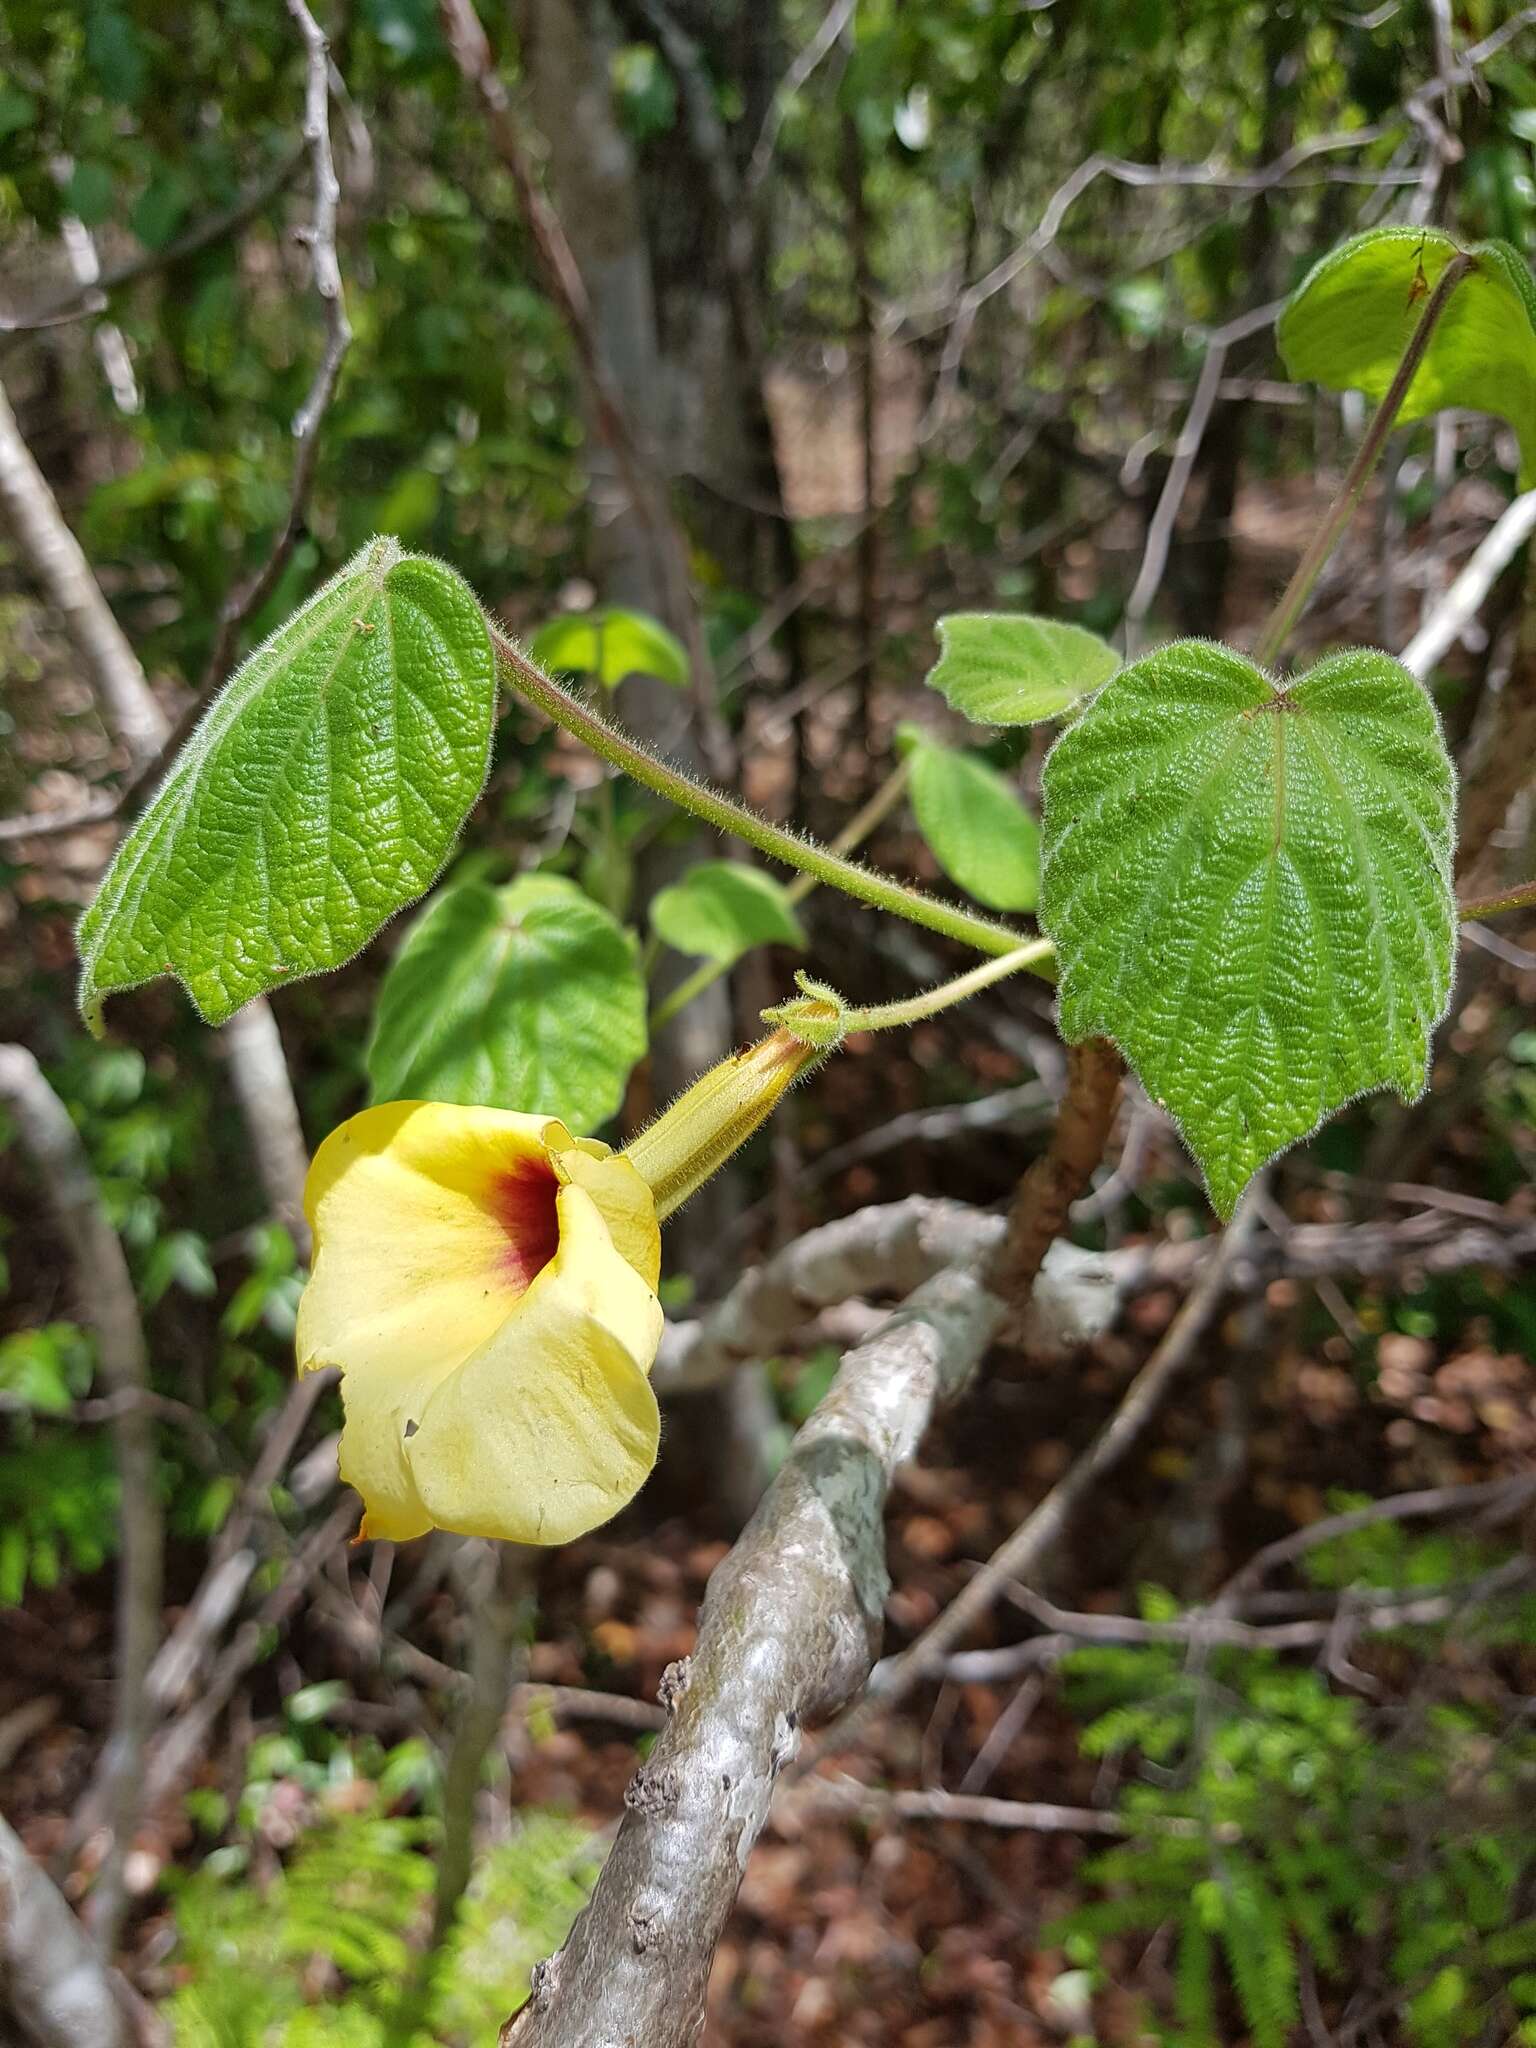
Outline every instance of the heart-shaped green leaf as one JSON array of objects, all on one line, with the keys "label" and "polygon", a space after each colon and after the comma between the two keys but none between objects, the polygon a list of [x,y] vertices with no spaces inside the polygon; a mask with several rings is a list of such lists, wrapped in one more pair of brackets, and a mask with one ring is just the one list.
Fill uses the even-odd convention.
[{"label": "heart-shaped green leaf", "polygon": [[615,920],[568,880],[534,875],[497,889],[476,880],[449,883],[411,925],[380,990],[367,1061],[375,1101],[421,1098],[514,1109],[559,1117],[578,1133],[590,1132],[618,1110],[629,1074],[646,1049],[645,989],[631,943]]},{"label": "heart-shaped green leaf", "polygon": [[942,655],[925,680],[957,710],[978,723],[1001,726],[1034,723],[1058,716],[1105,681],[1122,665],[1119,654],[1097,635],[1078,625],[1027,614],[963,613],[941,618],[936,626]]},{"label": "heart-shaped green leaf", "polygon": [[650,924],[658,939],[682,952],[703,957],[727,968],[756,945],[779,943],[803,949],[807,939],[784,886],[763,871],[739,862],[705,862],[689,870],[677,883],[659,892],[650,905]]},{"label": "heart-shaped green leaf", "polygon": [[1430,701],[1413,676],[1385,654],[1361,650],[1332,656],[1283,689],[1232,650],[1192,640],[1162,648],[1115,676],[1046,761],[1042,922],[1059,949],[1061,1031],[1070,1042],[1101,1033],[1117,1042],[1151,1094],[1176,1118],[1224,1217],[1257,1167],[1360,1093],[1388,1085],[1409,1101],[1425,1089],[1430,1035],[1449,1001],[1456,926],[1450,879],[1455,778]]},{"label": "heart-shaped green leaf", "polygon": [[[1374,402],[1383,397],[1422,312],[1424,301],[1460,244],[1439,230],[1389,225],[1355,236],[1318,262],[1289,300],[1277,324],[1277,343],[1289,374],[1337,389],[1358,389]],[[1489,241],[1470,248],[1477,267],[1455,287],[1397,417],[1404,424],[1450,406],[1479,410],[1506,419],[1519,440],[1523,481],[1536,481],[1536,281],[1517,252],[1505,242]]]},{"label": "heart-shaped green leaf", "polygon": [[79,928],[82,1013],[97,1029],[102,997],[168,972],[181,980],[207,1022],[220,1024],[249,999],[297,977],[336,967],[356,953],[390,917],[425,891],[441,868],[486,777],[497,686],[494,656],[483,614],[465,582],[440,562],[404,555],[395,541],[379,538],[366,548],[236,671],[121,847]]},{"label": "heart-shaped green leaf", "polygon": [[979,757],[938,743],[913,726],[905,726],[897,738],[909,750],[911,802],[921,834],[948,876],[977,900],[996,910],[1026,911],[1034,908],[1039,888],[1039,831],[1035,820],[1006,778]]},{"label": "heart-shaped green leaf", "polygon": [[529,648],[534,660],[550,671],[590,674],[606,689],[613,690],[631,674],[647,674],[680,688],[690,680],[687,651],[670,631],[648,615],[616,607],[601,607],[584,613],[564,615],[548,623],[534,635]]}]

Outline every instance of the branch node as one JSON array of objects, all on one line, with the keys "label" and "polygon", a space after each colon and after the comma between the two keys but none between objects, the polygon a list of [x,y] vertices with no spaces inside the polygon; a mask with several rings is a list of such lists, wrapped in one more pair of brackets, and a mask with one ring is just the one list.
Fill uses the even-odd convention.
[{"label": "branch node", "polygon": [[646,1818],[660,1818],[676,1809],[682,1786],[677,1771],[670,1767],[653,1768],[648,1766],[635,1773],[625,1791],[624,1802],[627,1809]]},{"label": "branch node", "polygon": [[658,1702],[670,1718],[676,1712],[678,1705],[690,1686],[692,1671],[692,1660],[687,1655],[668,1664],[661,1676],[657,1693]]}]

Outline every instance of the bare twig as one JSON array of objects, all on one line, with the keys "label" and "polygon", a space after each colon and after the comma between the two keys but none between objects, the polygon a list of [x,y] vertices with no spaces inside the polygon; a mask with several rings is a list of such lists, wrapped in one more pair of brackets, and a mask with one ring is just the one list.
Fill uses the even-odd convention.
[{"label": "bare twig", "polygon": [[530,2048],[635,2040],[651,2048],[682,2048],[698,2038],[710,1965],[751,1849],[766,1819],[775,1777],[797,1750],[801,1729],[832,1714],[863,1685],[877,1646],[887,1587],[881,1511],[892,1473],[914,1451],[935,1410],[964,1387],[1002,1316],[1002,1305],[973,1277],[951,1273],[929,1282],[869,1342],[849,1355],[737,1545],[709,1582],[695,1655],[665,1679],[662,1698],[672,1717],[626,1795],[627,1812],[594,1894],[562,1951],[535,1974],[532,1999],[503,2031],[503,2043]]},{"label": "bare twig", "polygon": [[332,70],[329,42],[304,0],[284,0],[306,46],[307,64],[303,136],[312,168],[313,216],[302,236],[310,252],[313,284],[324,314],[325,339],[321,357],[305,400],[292,421],[295,452],[287,513],[261,568],[231,591],[221,610],[203,681],[203,693],[226,674],[240,627],[272,593],[302,532],[319,452],[321,426],[333,397],[352,338],[337,247],[337,221],[341,190],[336,170],[329,121]]},{"label": "bare twig", "polygon": [[[1129,1616],[1065,1612],[1023,1586],[1006,1588],[1009,1600],[1028,1611],[1049,1632],[1000,1649],[960,1652],[945,1660],[944,1677],[955,1683],[993,1683],[1053,1664],[1081,1643],[1215,1647],[1272,1651],[1326,1648],[1337,1634],[1338,1615],[1263,1624],[1233,1617],[1236,1594],[1167,1622],[1148,1622]],[[1404,1628],[1439,1625],[1524,1582],[1534,1569],[1529,1560],[1516,1557],[1466,1583],[1406,1593],[1373,1588],[1367,1601],[1350,1594],[1348,1620],[1353,1634],[1381,1634]],[[1510,1503],[1495,1503],[1509,1514],[1531,1495],[1536,1483],[1509,1483]],[[1305,1549],[1342,1532],[1325,1528]],[[1399,1511],[1375,1515],[1375,1521],[1401,1518]],[[1382,1510],[1394,1504],[1382,1501],[1372,1505]],[[1252,1564],[1240,1575],[1246,1585]]]},{"label": "bare twig", "polygon": [[1256,195],[1286,185],[1301,166],[1318,155],[1367,147],[1386,131],[1374,125],[1351,131],[1314,137],[1293,145],[1271,163],[1249,173],[1228,173],[1209,164],[1142,164],[1096,152],[1079,164],[1051,195],[1033,232],[987,273],[960,293],[949,327],[929,411],[922,430],[925,438],[946,410],[955,389],[968,340],[982,307],[996,294],[1006,289],[1055,242],[1071,209],[1101,176],[1131,187],[1212,187]]},{"label": "bare twig", "polygon": [[1427,677],[1472,621],[1500,574],[1536,529],[1536,488],[1515,498],[1490,529],[1442,599],[1426,617],[1398,658],[1418,677]]},{"label": "bare twig", "polygon": [[103,1210],[86,1154],[67,1112],[27,1049],[0,1045],[0,1097],[13,1116],[71,1248],[75,1282],[87,1319],[97,1335],[102,1373],[113,1395],[126,1396],[110,1421],[119,1476],[120,1563],[117,1577],[114,1710],[111,1733],[96,1765],[101,1812],[112,1833],[88,1910],[93,1931],[105,1954],[113,1952],[127,1907],[122,1868],[138,1818],[143,1752],[148,1726],[145,1681],[159,1633],[164,1541],[152,1414],[142,1398],[149,1386],[149,1359],[126,1256]]},{"label": "bare twig", "polygon": [[1250,1190],[1223,1235],[1218,1252],[1110,1418],[1088,1447],[1019,1527],[991,1556],[977,1574],[907,1649],[876,1668],[867,1697],[825,1732],[817,1749],[820,1756],[847,1747],[877,1713],[887,1711],[939,1663],[1007,1585],[1035,1572],[1083,1505],[1140,1440],[1177,1381],[1226,1292],[1235,1255],[1254,1227],[1257,1210]]},{"label": "bare twig", "polygon": [[1126,605],[1128,652],[1134,655],[1141,626],[1161,585],[1177,518],[1222,384],[1227,354],[1234,345],[1271,324],[1284,302],[1276,300],[1240,316],[1209,335],[1202,365],[1161,494],[1149,524],[1141,566]]},{"label": "bare twig", "polygon": [[[50,602],[58,609],[86,667],[109,724],[127,748],[133,768],[140,771],[158,761],[171,730],[138,659],[111,610],[82,551],[21,434],[4,391],[0,385],[0,505],[13,526],[29,566]],[[232,1070],[250,1126],[259,1174],[270,1207],[286,1219],[298,1242],[305,1242],[302,1214],[302,1145],[294,1140],[302,1125],[265,1002],[249,1004],[229,1046]]]},{"label": "bare twig", "polygon": [[901,1820],[931,1820],[1046,1833],[1064,1833],[1119,1837],[1152,1823],[1148,1831],[1196,1839],[1203,1832],[1198,1821],[1181,1817],[1138,1817],[1133,1823],[1112,1811],[1032,1801],[1017,1801],[936,1789],[895,1791],[863,1785],[845,1776],[808,1780],[795,1797],[815,1808],[849,1811]]},{"label": "bare twig", "polygon": [[227,208],[194,225],[164,247],[112,265],[103,266],[93,285],[58,297],[35,308],[15,313],[0,311],[0,333],[19,333],[57,327],[105,310],[111,292],[155,272],[163,271],[240,231],[286,189],[305,157],[302,145],[287,152]]},{"label": "bare twig", "polygon": [[639,513],[660,589],[666,591],[671,622],[687,643],[703,742],[716,774],[725,772],[712,697],[712,670],[692,594],[686,543],[619,385],[599,343],[586,285],[561,221],[536,178],[505,85],[498,72],[487,35],[469,0],[438,0],[446,38],[462,78],[478,97],[493,148],[510,174],[547,288],[571,338],[597,433],[611,453],[631,503]]},{"label": "bare twig", "polygon": [[1536,1474],[1516,1478],[1424,1489],[1395,1495],[1310,1523],[1256,1552],[1223,1586],[1209,1609],[1214,1614],[1227,1614],[1268,1575],[1324,1544],[1391,1521],[1479,1515],[1491,1522],[1506,1520],[1536,1495]]},{"label": "bare twig", "polygon": [[166,731],[166,720],[147,683],[137,658],[105,600],[81,548],[60,513],[51,490],[23,439],[4,388],[0,385],[0,505],[21,546],[24,559],[62,617],[70,637],[85,662],[111,724],[137,767],[154,756]]},{"label": "bare twig", "polygon": [[854,15],[856,0],[834,0],[814,33],[796,56],[775,88],[748,163],[743,185],[748,198],[755,196],[770,168],[779,135],[790,101],[805,85],[819,65],[840,40]]},{"label": "bare twig", "polygon": [[444,1768],[442,1837],[437,1851],[432,1920],[428,1941],[385,2032],[386,2048],[406,2048],[420,2037],[449,1934],[473,1869],[475,1811],[486,1759],[495,1743],[507,1710],[520,1638],[530,1618],[534,1554],[520,1547],[473,1541],[462,1546],[455,1557],[455,1575],[468,1617],[469,1652],[455,1725]]}]

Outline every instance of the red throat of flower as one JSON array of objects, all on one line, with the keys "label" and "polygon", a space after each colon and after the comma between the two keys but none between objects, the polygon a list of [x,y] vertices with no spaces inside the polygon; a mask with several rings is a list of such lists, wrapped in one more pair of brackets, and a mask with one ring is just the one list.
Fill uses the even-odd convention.
[{"label": "red throat of flower", "polygon": [[507,1239],[503,1259],[504,1272],[521,1294],[555,1255],[559,1238],[557,1202],[559,1183],[552,1169],[542,1160],[524,1159],[497,1176],[493,1189],[491,1207]]}]

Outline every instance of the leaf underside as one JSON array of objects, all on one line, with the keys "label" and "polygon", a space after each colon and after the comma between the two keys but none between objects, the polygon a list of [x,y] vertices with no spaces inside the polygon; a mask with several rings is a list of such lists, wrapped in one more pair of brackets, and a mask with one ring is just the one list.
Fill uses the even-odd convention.
[{"label": "leaf underside", "polygon": [[1356,1095],[1388,1085],[1410,1101],[1426,1087],[1430,1035],[1449,1003],[1456,927],[1450,879],[1455,780],[1431,703],[1414,678],[1388,655],[1362,650],[1330,657],[1282,690],[1244,657],[1210,643],[1187,641],[1161,649],[1111,679],[1082,719],[1059,738],[1046,764],[1042,922],[1060,953],[1060,1026],[1069,1043],[1100,1034],[1117,1042],[1151,1095],[1174,1116],[1204,1173],[1216,1210],[1228,1216],[1252,1172]]},{"label": "leaf underside", "polygon": [[355,954],[389,918],[425,891],[441,868],[487,773],[497,682],[490,638],[474,594],[453,571],[382,538],[371,543],[237,670],[121,847],[79,929],[82,1013],[97,1028],[102,997],[168,972],[181,980],[204,1019],[217,1025],[254,997],[295,978],[338,966]]},{"label": "leaf underside", "polygon": [[1100,686],[1121,665],[1118,653],[1097,635],[1075,624],[1027,614],[961,613],[939,619],[937,629],[942,656],[925,678],[929,686],[941,692],[952,707],[978,723],[1001,726],[1036,723],[1062,714],[1083,696]]},{"label": "leaf underside", "polygon": [[[1289,374],[1337,389],[1358,389],[1374,402],[1382,399],[1433,287],[1460,245],[1442,231],[1391,225],[1359,235],[1321,259],[1292,296],[1277,322],[1277,343]],[[1512,426],[1520,445],[1523,483],[1536,482],[1536,281],[1516,251],[1503,242],[1485,242],[1469,249],[1478,266],[1455,287],[1397,417],[1404,425],[1446,407],[1463,407],[1500,416]]]},{"label": "leaf underside", "polygon": [[506,1108],[558,1117],[579,1134],[589,1133],[619,1109],[629,1073],[647,1049],[645,987],[631,946],[615,920],[568,880],[529,876],[501,889],[474,880],[448,884],[409,929],[380,990],[367,1060],[374,1100],[425,1099]]}]

